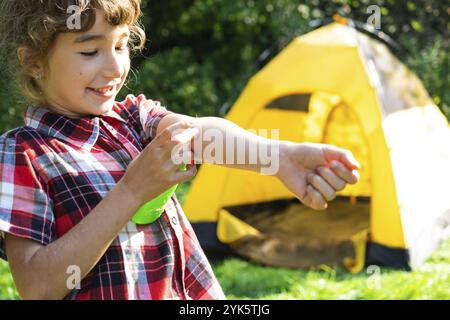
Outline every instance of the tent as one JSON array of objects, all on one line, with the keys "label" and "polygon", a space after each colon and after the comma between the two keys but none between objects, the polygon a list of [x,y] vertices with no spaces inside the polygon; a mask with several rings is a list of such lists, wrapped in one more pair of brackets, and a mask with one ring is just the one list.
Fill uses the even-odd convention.
[{"label": "tent", "polygon": [[447,120],[430,98],[420,80],[396,58],[385,44],[345,24],[334,22],[296,38],[264,67],[251,78],[226,118],[246,129],[279,129],[279,139],[301,142],[329,143],[351,150],[361,165],[361,181],[341,191],[326,211],[314,211],[303,206],[275,177],[208,164],[202,165],[188,193],[184,208],[205,250],[226,249],[239,255],[267,265],[297,268],[315,268],[324,265],[344,267],[356,273],[366,265],[380,265],[410,270],[420,265],[449,234],[450,216],[450,130]]}]

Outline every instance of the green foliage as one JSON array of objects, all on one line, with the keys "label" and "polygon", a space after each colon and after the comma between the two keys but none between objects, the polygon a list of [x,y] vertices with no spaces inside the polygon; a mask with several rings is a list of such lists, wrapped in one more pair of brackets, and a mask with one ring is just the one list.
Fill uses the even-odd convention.
[{"label": "green foliage", "polygon": [[0,134],[4,133],[3,132],[18,126],[23,123],[23,117],[22,113],[23,109],[23,103],[20,103],[20,96],[17,92],[16,87],[12,83],[12,78],[7,72],[4,67],[5,63],[0,59]]},{"label": "green foliage", "polygon": [[418,40],[414,38],[405,39],[404,46],[410,48],[411,54],[406,58],[406,62],[419,76],[426,86],[435,104],[441,107],[442,111],[446,114],[447,118],[450,119],[450,92],[449,88],[450,80],[450,55],[448,54],[449,46],[449,38],[445,39],[442,35],[437,35],[433,43],[423,49],[413,49],[418,48],[417,44]]},{"label": "green foliage", "polygon": [[[364,1],[339,0],[333,1],[312,0],[299,3],[293,0],[246,0],[235,2],[218,0],[176,1],[172,0],[162,4],[151,1],[145,1],[145,23],[150,40],[149,51],[146,58],[137,59],[138,70],[147,70],[147,64],[154,73],[142,72],[140,81],[134,88],[158,99],[165,99],[165,103],[172,110],[193,115],[224,115],[223,111],[235,101],[251,75],[256,72],[255,62],[261,53],[270,48],[274,49],[271,57],[284,47],[293,37],[311,30],[309,22],[314,19],[323,19],[336,13],[364,22],[370,17],[366,7],[375,4],[381,8],[381,29],[391,35],[405,50],[399,53],[399,58],[421,77],[437,104],[449,115],[448,78],[449,57],[448,53],[449,41],[445,34],[448,28],[448,17],[446,3],[439,1],[396,1],[392,0]],[[192,73],[199,77],[198,82],[192,80]],[[183,55],[179,53],[184,51],[185,59],[177,59]],[[189,89],[180,90],[180,85]],[[185,100],[186,96],[194,98]],[[208,88],[208,94],[203,88]]]},{"label": "green foliage", "polygon": [[[149,41],[143,54],[132,60],[136,75],[130,75],[128,86],[122,90],[120,98],[129,93],[144,93],[149,97],[159,100],[171,110],[195,116],[216,115],[223,116],[228,107],[232,105],[250,77],[261,65],[254,64],[262,52],[269,52],[268,61],[295,36],[311,30],[309,24],[311,20],[329,17],[336,13],[361,21],[366,21],[370,14],[366,9],[371,5],[378,5],[381,10],[381,28],[406,49],[398,55],[400,59],[419,75],[436,103],[450,118],[449,81],[449,19],[445,1],[433,0],[406,1],[390,0],[337,0],[333,1],[313,0],[299,2],[292,0],[246,0],[238,1],[216,0],[169,0],[162,2],[143,0],[143,21]],[[24,104],[13,94],[11,82],[4,69],[0,67],[0,132],[20,124]]]},{"label": "green foliage", "polygon": [[14,300],[19,299],[19,296],[13,281],[13,279],[8,266],[7,262],[0,260],[0,300]]},{"label": "green foliage", "polygon": [[[268,49],[273,49],[269,59],[280,50],[295,36],[312,30],[308,23],[312,20],[330,17],[336,13],[361,21],[366,21],[369,16],[366,9],[370,5],[378,5],[381,9],[381,28],[406,49],[398,57],[421,78],[434,100],[450,120],[449,61],[449,24],[447,2],[438,0],[401,1],[397,0],[311,0],[305,1],[285,0],[178,0],[156,1],[144,0],[143,5],[144,16],[143,21],[149,39],[146,52],[132,61],[136,72],[120,95],[144,93],[149,97],[159,100],[171,110],[194,116],[217,115],[223,116],[227,106],[232,105],[251,75],[261,66],[254,65],[259,56]],[[407,299],[450,298],[448,284],[450,280],[449,270],[450,241],[418,270],[408,273],[383,269],[381,290],[367,287],[367,275],[360,274],[356,276],[331,270],[311,272],[269,268],[234,259],[214,263],[219,280],[230,298],[309,299],[327,299],[394,298]],[[21,124],[24,105],[12,84],[12,80],[5,70],[5,62],[0,60],[0,133]],[[18,299],[7,264],[0,260],[0,299]],[[184,201],[189,184],[182,184],[177,191],[180,201]]]},{"label": "green foliage", "polygon": [[[137,85],[134,87],[133,92],[144,92],[148,96],[153,97],[171,110],[175,110],[180,113],[196,116],[204,116],[213,114],[215,112],[214,107],[218,102],[218,98],[213,85],[210,80],[210,75],[214,72],[214,68],[209,61],[202,64],[197,62],[190,48],[181,48],[175,47],[164,54],[166,55],[159,55],[143,64],[140,69]],[[180,68],[179,62],[184,64],[184,68]],[[166,76],[169,69],[171,76]],[[178,104],[172,104],[171,101],[176,101]],[[161,68],[162,64],[166,68]],[[195,113],[191,112],[195,109]]]}]

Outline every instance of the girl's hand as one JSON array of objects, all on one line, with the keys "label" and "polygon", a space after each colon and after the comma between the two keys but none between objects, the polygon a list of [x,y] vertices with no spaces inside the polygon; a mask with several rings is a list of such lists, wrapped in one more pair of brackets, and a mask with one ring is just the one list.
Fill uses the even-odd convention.
[{"label": "girl's hand", "polygon": [[[172,186],[192,179],[196,173],[196,165],[187,164],[187,171],[179,171],[180,164],[175,163],[172,158],[173,152],[175,150],[191,150],[191,142],[198,134],[198,129],[193,129],[193,124],[187,121],[181,121],[170,126],[165,129],[149,143],[139,156],[132,161],[128,167],[125,174],[119,182],[124,189],[129,194],[141,205],[154,198]],[[193,152],[189,151],[189,154],[183,153],[183,159],[193,159]]]},{"label": "girl's hand", "polygon": [[310,143],[286,143],[282,145],[280,161],[280,167],[277,176],[291,192],[293,192],[302,203],[316,210],[322,210],[327,208],[327,202],[333,200],[336,196],[336,192],[344,189],[347,183],[354,184],[358,182],[359,176],[357,170],[360,166],[353,156],[351,152],[331,145]]}]

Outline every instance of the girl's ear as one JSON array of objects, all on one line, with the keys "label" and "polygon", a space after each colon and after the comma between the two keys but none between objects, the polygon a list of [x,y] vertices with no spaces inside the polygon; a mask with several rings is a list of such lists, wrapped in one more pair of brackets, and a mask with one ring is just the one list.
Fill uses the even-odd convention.
[{"label": "girl's ear", "polygon": [[26,69],[30,74],[32,76],[36,78],[41,76],[39,75],[43,75],[44,69],[42,64],[38,62],[32,63],[30,65],[30,59],[29,50],[26,46],[21,46],[17,49],[17,53],[18,59],[22,67],[26,68]]},{"label": "girl's ear", "polygon": [[19,61],[22,66],[25,66],[25,63],[28,50],[26,47],[22,46],[20,46],[17,50],[17,54]]}]

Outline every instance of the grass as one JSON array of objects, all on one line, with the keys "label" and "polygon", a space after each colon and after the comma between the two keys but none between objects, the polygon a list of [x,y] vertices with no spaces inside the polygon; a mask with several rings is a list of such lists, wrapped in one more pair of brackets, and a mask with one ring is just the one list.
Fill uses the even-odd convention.
[{"label": "grass", "polygon": [[220,260],[212,260],[213,268],[217,277],[229,299],[316,299],[321,300],[326,299],[351,300],[358,299],[450,299],[450,239],[441,245],[425,263],[417,269],[411,272],[388,269],[381,269],[375,273],[365,270],[355,275],[347,272],[331,269],[313,270],[309,271],[267,267],[235,258]]},{"label": "grass", "polygon": [[19,299],[19,296],[15,287],[7,262],[0,260],[0,300],[14,300]]},{"label": "grass", "polygon": [[[381,269],[376,273],[370,273],[366,270],[356,275],[343,271],[331,269],[313,270],[309,271],[267,267],[233,257],[224,259],[210,257],[214,271],[226,294],[229,299],[355,299],[450,299],[450,239],[441,245],[423,265],[414,271],[409,272],[387,269]],[[0,260],[0,300],[7,299],[19,299],[7,262]],[[180,185],[177,194],[183,204],[189,185]]]},{"label": "grass", "polygon": [[[366,269],[357,274],[352,274],[346,271],[328,268],[307,271],[268,267],[237,258],[230,258],[222,259],[209,257],[214,271],[228,299],[274,299],[278,300],[299,299],[340,299],[450,299],[450,239],[448,239],[417,269],[411,272],[402,271],[383,268],[376,272]],[[180,185],[177,191],[178,198],[182,204],[186,198],[186,194],[189,189],[190,183]]]},{"label": "grass", "polygon": [[[215,257],[211,259],[214,271],[226,294],[229,299],[370,299],[450,299],[450,240],[448,240],[417,270],[409,272],[385,269],[381,269],[379,274],[370,274],[365,271],[355,275],[346,272],[329,269],[308,271],[266,267],[236,258],[219,259]],[[15,299],[19,298],[6,262],[0,260],[0,299]]]}]

